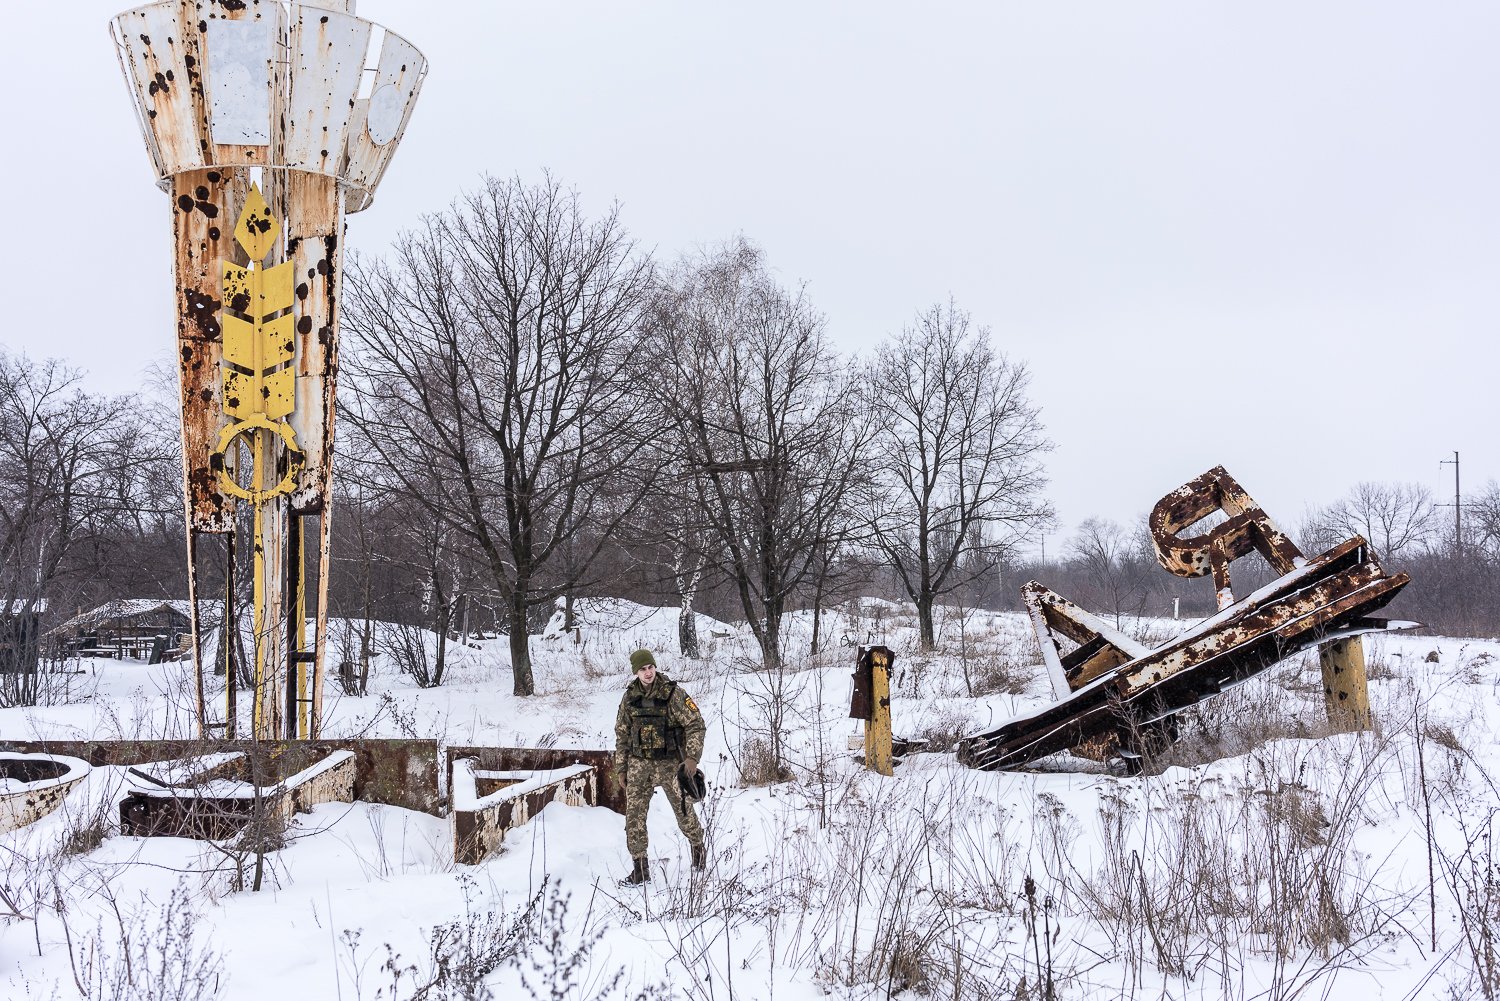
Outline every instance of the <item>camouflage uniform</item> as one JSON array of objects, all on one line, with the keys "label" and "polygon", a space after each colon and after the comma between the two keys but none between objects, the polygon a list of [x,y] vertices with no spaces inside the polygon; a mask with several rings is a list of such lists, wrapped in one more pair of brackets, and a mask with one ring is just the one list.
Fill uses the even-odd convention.
[{"label": "camouflage uniform", "polygon": [[683,802],[677,778],[681,756],[700,761],[707,729],[700,712],[687,693],[659,671],[649,689],[634,679],[625,691],[617,714],[615,766],[623,772],[627,803],[625,827],[628,852],[633,859],[645,858],[648,844],[647,817],[651,799],[658,785],[665,791],[680,828],[693,848],[702,849],[705,837],[695,809]]}]

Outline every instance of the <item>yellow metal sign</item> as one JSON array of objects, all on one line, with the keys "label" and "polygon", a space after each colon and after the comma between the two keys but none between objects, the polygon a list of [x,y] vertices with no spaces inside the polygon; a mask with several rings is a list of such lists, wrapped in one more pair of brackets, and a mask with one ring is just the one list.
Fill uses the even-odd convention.
[{"label": "yellow metal sign", "polygon": [[[250,259],[249,267],[223,263],[223,404],[225,412],[235,420],[222,431],[217,451],[219,484],[227,493],[255,503],[292,490],[303,458],[291,426],[283,419],[292,413],[295,402],[295,318],[292,311],[295,301],[293,262],[286,262],[266,267],[263,261],[275,246],[281,229],[257,186],[252,186],[233,234]],[[237,483],[222,460],[236,439],[243,436],[257,459],[249,488]],[[274,435],[286,448],[285,470],[274,484],[268,484],[259,457],[264,450],[255,447],[262,435]]]}]

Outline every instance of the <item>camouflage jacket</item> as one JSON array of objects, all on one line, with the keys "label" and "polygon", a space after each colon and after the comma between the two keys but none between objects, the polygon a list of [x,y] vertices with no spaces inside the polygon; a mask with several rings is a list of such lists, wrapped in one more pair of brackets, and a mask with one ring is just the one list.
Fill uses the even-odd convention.
[{"label": "camouflage jacket", "polygon": [[[649,689],[633,679],[622,696],[615,726],[616,738],[615,761],[623,765],[628,757],[657,758],[682,756],[695,759],[701,759],[706,732],[706,725],[696,704],[683,688],[676,685],[659,671]],[[643,721],[642,706],[648,713],[653,705],[661,708],[660,721],[668,728],[677,730],[674,749],[669,743],[656,754],[641,748],[644,729],[646,745],[657,743],[651,729],[654,722],[648,715]]]}]

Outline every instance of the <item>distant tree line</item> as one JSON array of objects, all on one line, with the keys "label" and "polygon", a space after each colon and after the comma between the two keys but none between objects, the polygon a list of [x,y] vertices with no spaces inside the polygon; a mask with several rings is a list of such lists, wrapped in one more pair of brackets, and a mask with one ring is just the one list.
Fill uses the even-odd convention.
[{"label": "distant tree line", "polygon": [[[1213,607],[1211,584],[1174,578],[1157,567],[1144,527],[1087,519],[1049,565],[1029,565],[1024,555],[1051,521],[1043,463],[1050,446],[1024,364],[998,351],[989,332],[952,301],[923,308],[865,359],[840,355],[806,289],[782,282],[757,246],[739,235],[668,261],[654,260],[630,238],[615,208],[590,218],[574,193],[549,177],[536,184],[495,178],[404,234],[386,256],[353,256],[346,268],[331,601],[334,615],[357,622],[392,621],[452,634],[508,634],[516,694],[535,691],[529,637],[560,609],[569,627],[577,598],[614,595],[678,608],[680,652],[701,656],[695,611],[748,623],[765,669],[778,669],[790,653],[785,616],[867,594],[908,603],[926,649],[940,642],[938,607],[1015,608],[1020,584],[1033,576],[1094,611],[1121,616],[1206,615]],[[113,399],[87,393],[64,365],[0,354],[0,613],[0,673],[14,678],[38,645],[17,613],[36,614],[42,634],[77,611],[116,597],[186,596],[180,457],[172,390]],[[1309,513],[1297,534],[1310,555],[1351,534],[1363,534],[1390,565],[1417,578],[1394,611],[1448,633],[1500,633],[1500,486],[1468,501],[1463,539],[1454,539],[1421,488],[1363,483],[1340,502]],[[811,653],[828,639],[815,627]]]}]

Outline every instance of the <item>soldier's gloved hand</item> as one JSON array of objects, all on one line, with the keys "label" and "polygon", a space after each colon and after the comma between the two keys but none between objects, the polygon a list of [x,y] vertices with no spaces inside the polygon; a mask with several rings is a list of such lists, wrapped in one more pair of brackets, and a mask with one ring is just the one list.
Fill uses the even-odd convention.
[{"label": "soldier's gloved hand", "polygon": [[690,777],[694,775],[698,769],[698,764],[697,760],[689,757],[683,759],[681,768],[684,775]]}]

